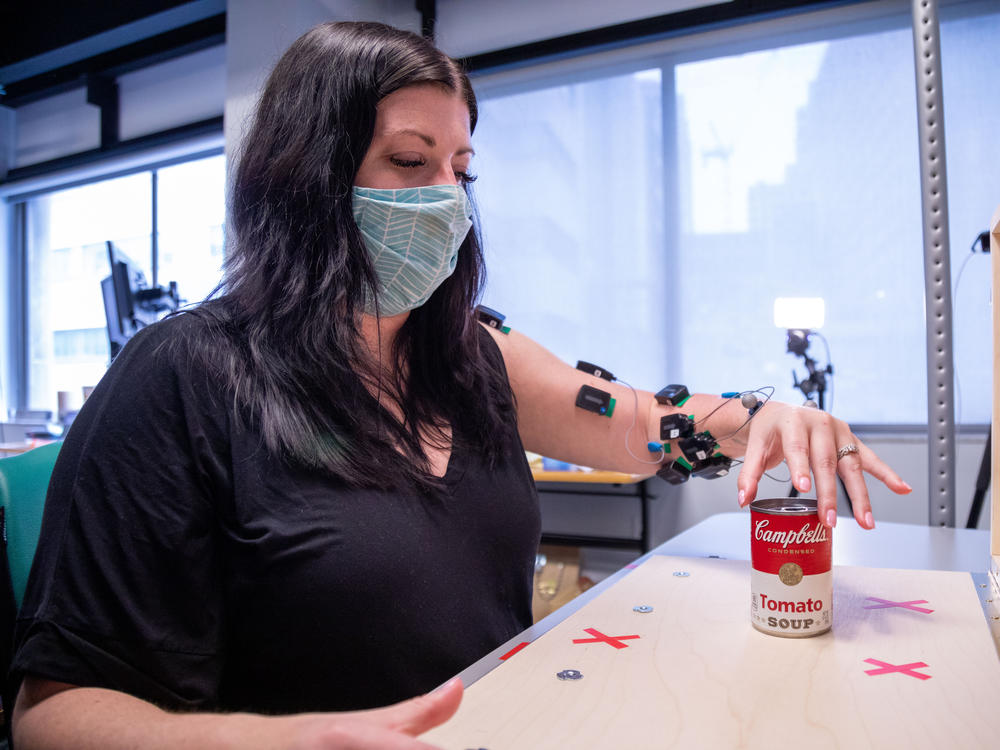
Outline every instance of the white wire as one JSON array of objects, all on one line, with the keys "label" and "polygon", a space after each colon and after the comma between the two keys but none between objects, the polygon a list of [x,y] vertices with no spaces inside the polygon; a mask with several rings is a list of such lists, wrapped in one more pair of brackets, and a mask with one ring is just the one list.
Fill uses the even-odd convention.
[{"label": "white wire", "polygon": [[716,439],[717,444],[734,436],[747,426],[760,410],[773,396],[776,390],[774,386],[769,385],[754,389],[740,392],[735,396],[725,401],[702,418],[695,423],[696,426],[702,424],[727,404],[740,398],[746,394],[757,394],[765,397],[762,404],[755,410],[753,414],[749,414],[742,424],[730,433]]},{"label": "white wire", "polygon": [[638,402],[637,392],[633,386],[620,378],[616,378],[616,381],[629,388],[632,393],[634,404],[632,421],[626,433],[625,440],[625,447],[627,452],[633,459],[640,463],[648,465],[661,465],[665,459],[666,454],[662,452],[659,459],[654,461],[645,460],[635,455],[630,448],[629,442],[632,432],[637,424]]},{"label": "white wire", "polygon": [[[788,478],[781,478],[775,477],[766,471],[763,472],[763,475],[774,481],[781,483],[786,483],[791,482],[791,474],[789,469],[789,474]],[[734,465],[742,465],[745,461],[741,459],[732,459]],[[786,466],[787,469],[787,463]]]},{"label": "white wire", "polygon": [[[717,439],[717,442],[727,439],[735,435],[745,428],[753,418],[773,396],[776,390],[774,386],[768,385],[755,389],[741,392],[721,404],[700,420],[696,424],[703,423],[720,409],[724,407],[727,403],[741,399],[743,395],[750,393],[764,396],[764,401],[752,415],[748,415],[747,419],[737,429],[726,435]],[[766,471],[763,472],[763,475],[774,481],[781,483],[791,482],[791,475],[789,469],[789,477],[786,479],[775,477]],[[741,459],[730,459],[733,465],[742,465],[745,461]]]},{"label": "white wire", "polygon": [[[715,439],[717,443],[732,437],[744,429],[765,404],[772,398],[775,392],[775,387],[769,385],[754,389],[740,392],[735,396],[728,399],[716,407],[701,419],[695,422],[695,426],[702,424],[730,402],[737,401],[744,395],[750,393],[764,396],[764,401],[752,415],[748,415],[742,424],[733,431],[722,437]],[[619,378],[615,378],[615,381],[625,386],[631,391],[633,398],[633,417],[625,437],[625,448],[628,454],[639,463],[647,465],[660,465],[665,461],[667,453],[663,452],[657,460],[651,461],[636,456],[631,449],[629,442],[633,431],[637,423],[638,407],[638,398],[636,389],[629,383]],[[764,475],[776,481],[791,481],[777,479],[764,471]],[[734,463],[742,464],[742,461],[734,460]]]}]

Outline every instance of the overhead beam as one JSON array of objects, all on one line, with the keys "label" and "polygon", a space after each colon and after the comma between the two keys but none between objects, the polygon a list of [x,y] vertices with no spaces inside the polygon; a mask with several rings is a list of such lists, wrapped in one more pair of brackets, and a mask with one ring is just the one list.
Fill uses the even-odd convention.
[{"label": "overhead beam", "polygon": [[117,83],[112,76],[98,74],[87,77],[86,94],[87,103],[98,107],[100,112],[100,149],[105,150],[111,148],[119,143],[119,92]]}]

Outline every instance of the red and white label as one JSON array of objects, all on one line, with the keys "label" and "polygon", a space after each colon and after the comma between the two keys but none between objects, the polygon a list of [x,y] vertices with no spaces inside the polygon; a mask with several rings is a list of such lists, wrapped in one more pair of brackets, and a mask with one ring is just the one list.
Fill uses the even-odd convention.
[{"label": "red and white label", "polygon": [[784,515],[767,513],[751,510],[751,621],[756,628],[770,634],[795,637],[818,635],[832,626],[832,531],[821,523],[817,515],[790,514]]},{"label": "red and white label", "polygon": [[804,575],[812,575],[831,571],[832,561],[832,532],[819,521],[818,516],[792,516],[784,517],[762,513],[754,514],[753,523],[752,556],[753,568],[762,572],[777,574],[784,564],[792,562],[800,566]]}]

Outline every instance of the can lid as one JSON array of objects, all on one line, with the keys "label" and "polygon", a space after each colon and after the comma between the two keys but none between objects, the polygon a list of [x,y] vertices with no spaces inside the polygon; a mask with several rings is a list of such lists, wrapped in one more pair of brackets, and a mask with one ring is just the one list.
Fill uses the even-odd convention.
[{"label": "can lid", "polygon": [[798,497],[790,498],[764,498],[753,501],[750,506],[751,510],[766,513],[788,515],[809,515],[817,513],[818,505],[815,499]]}]

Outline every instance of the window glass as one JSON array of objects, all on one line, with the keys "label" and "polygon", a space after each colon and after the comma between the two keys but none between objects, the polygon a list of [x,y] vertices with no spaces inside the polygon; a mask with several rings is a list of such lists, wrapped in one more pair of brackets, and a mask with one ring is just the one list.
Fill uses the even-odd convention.
[{"label": "window glass", "polygon": [[105,241],[111,240],[150,278],[151,187],[149,173],[142,173],[55,192],[30,200],[27,206],[28,246],[27,263],[28,337],[28,408],[51,410],[55,415],[58,391],[70,392],[70,405],[82,402],[82,387],[96,385],[108,364],[108,347],[104,309],[100,281],[111,273]]},{"label": "window glass", "polygon": [[[923,263],[911,31],[905,29],[686,63],[676,66],[678,160],[680,211],[677,258],[686,275],[678,293],[684,317],[679,344],[685,355],[683,378],[699,390],[722,391],[774,384],[777,398],[800,403],[805,397],[793,387],[793,368],[800,379],[806,376],[805,361],[785,352],[785,332],[773,326],[773,303],[777,297],[809,297],[825,299],[826,322],[821,330],[833,359],[835,390],[826,392],[826,407],[849,422],[902,423],[926,421],[925,322],[923,308]],[[821,369],[828,362],[824,345],[814,337],[807,352]]]},{"label": "window glass", "polygon": [[1000,75],[1000,11],[978,16],[943,20],[941,26],[946,152],[948,183],[951,266],[954,290],[953,340],[955,345],[956,403],[956,421],[985,424],[990,423],[992,396],[992,339],[989,255],[970,251],[974,239],[985,230],[1000,201],[1000,104],[1000,97],[986,92],[997,92]]},{"label": "window glass", "polygon": [[164,284],[172,280],[178,281],[180,297],[191,303],[202,301],[220,281],[223,256],[223,229],[225,209],[225,172],[224,155],[183,163],[158,170],[158,219],[159,283]]},{"label": "window glass", "polygon": [[[678,244],[679,265],[687,270],[679,296],[686,319],[681,335],[685,378],[701,389],[726,389],[766,383],[778,386],[778,397],[796,402],[804,397],[792,387],[791,369],[805,377],[805,362],[784,351],[784,334],[769,327],[775,297],[822,297],[826,304],[826,324],[820,332],[829,344],[835,370],[827,406],[847,421],[871,423],[921,423],[926,421],[926,367],[922,222],[911,30],[904,29],[682,64],[675,67],[680,218]],[[958,421],[989,422],[990,386],[989,315],[988,258],[968,256],[970,243],[985,226],[1000,191],[1000,174],[982,165],[1000,162],[1000,146],[992,135],[1000,128],[1000,100],[981,95],[995,85],[995,73],[1000,67],[1000,13],[942,22],[942,48],[953,282],[964,273],[955,298],[954,334]],[[822,365],[828,361],[823,341],[814,340],[808,353]],[[740,368],[739,384],[733,384],[732,368]]]},{"label": "window glass", "polygon": [[481,216],[489,277],[483,302],[508,316],[508,323],[539,341],[571,365],[580,359],[596,363],[636,385],[656,387],[665,372],[664,320],[658,314],[667,259],[663,239],[663,178],[661,74],[655,69],[483,100],[473,143],[477,153],[472,167],[480,179],[474,185]]},{"label": "window glass", "polygon": [[[490,275],[485,301],[566,360],[591,359],[647,388],[678,381],[711,393],[774,384],[777,398],[800,403],[805,397],[793,384],[808,375],[805,359],[786,350],[786,333],[772,322],[777,297],[822,298],[826,321],[805,351],[818,369],[832,363],[825,406],[851,423],[925,424],[927,411],[923,247],[912,33],[907,15],[895,27],[852,35],[839,27],[830,39],[734,55],[689,51],[654,70],[483,98],[481,123],[474,138],[481,181],[477,183]],[[990,97],[1000,65],[1000,12],[985,5],[946,9],[941,25],[952,265],[957,420],[968,424],[989,422],[991,375],[989,257],[968,250],[993,213],[1000,190],[1000,151],[1000,98]]]},{"label": "window glass", "polygon": [[[79,405],[84,387],[93,386],[102,376],[110,359],[101,281],[111,273],[106,243],[109,239],[144,276],[148,285],[153,285],[152,258],[153,173],[148,171],[42,195],[27,202],[28,408],[56,411],[58,391],[68,391],[70,407]],[[200,301],[218,284],[221,273],[224,202],[224,157],[218,155],[157,170],[158,284],[163,287],[176,280],[181,298],[191,302]]]}]

